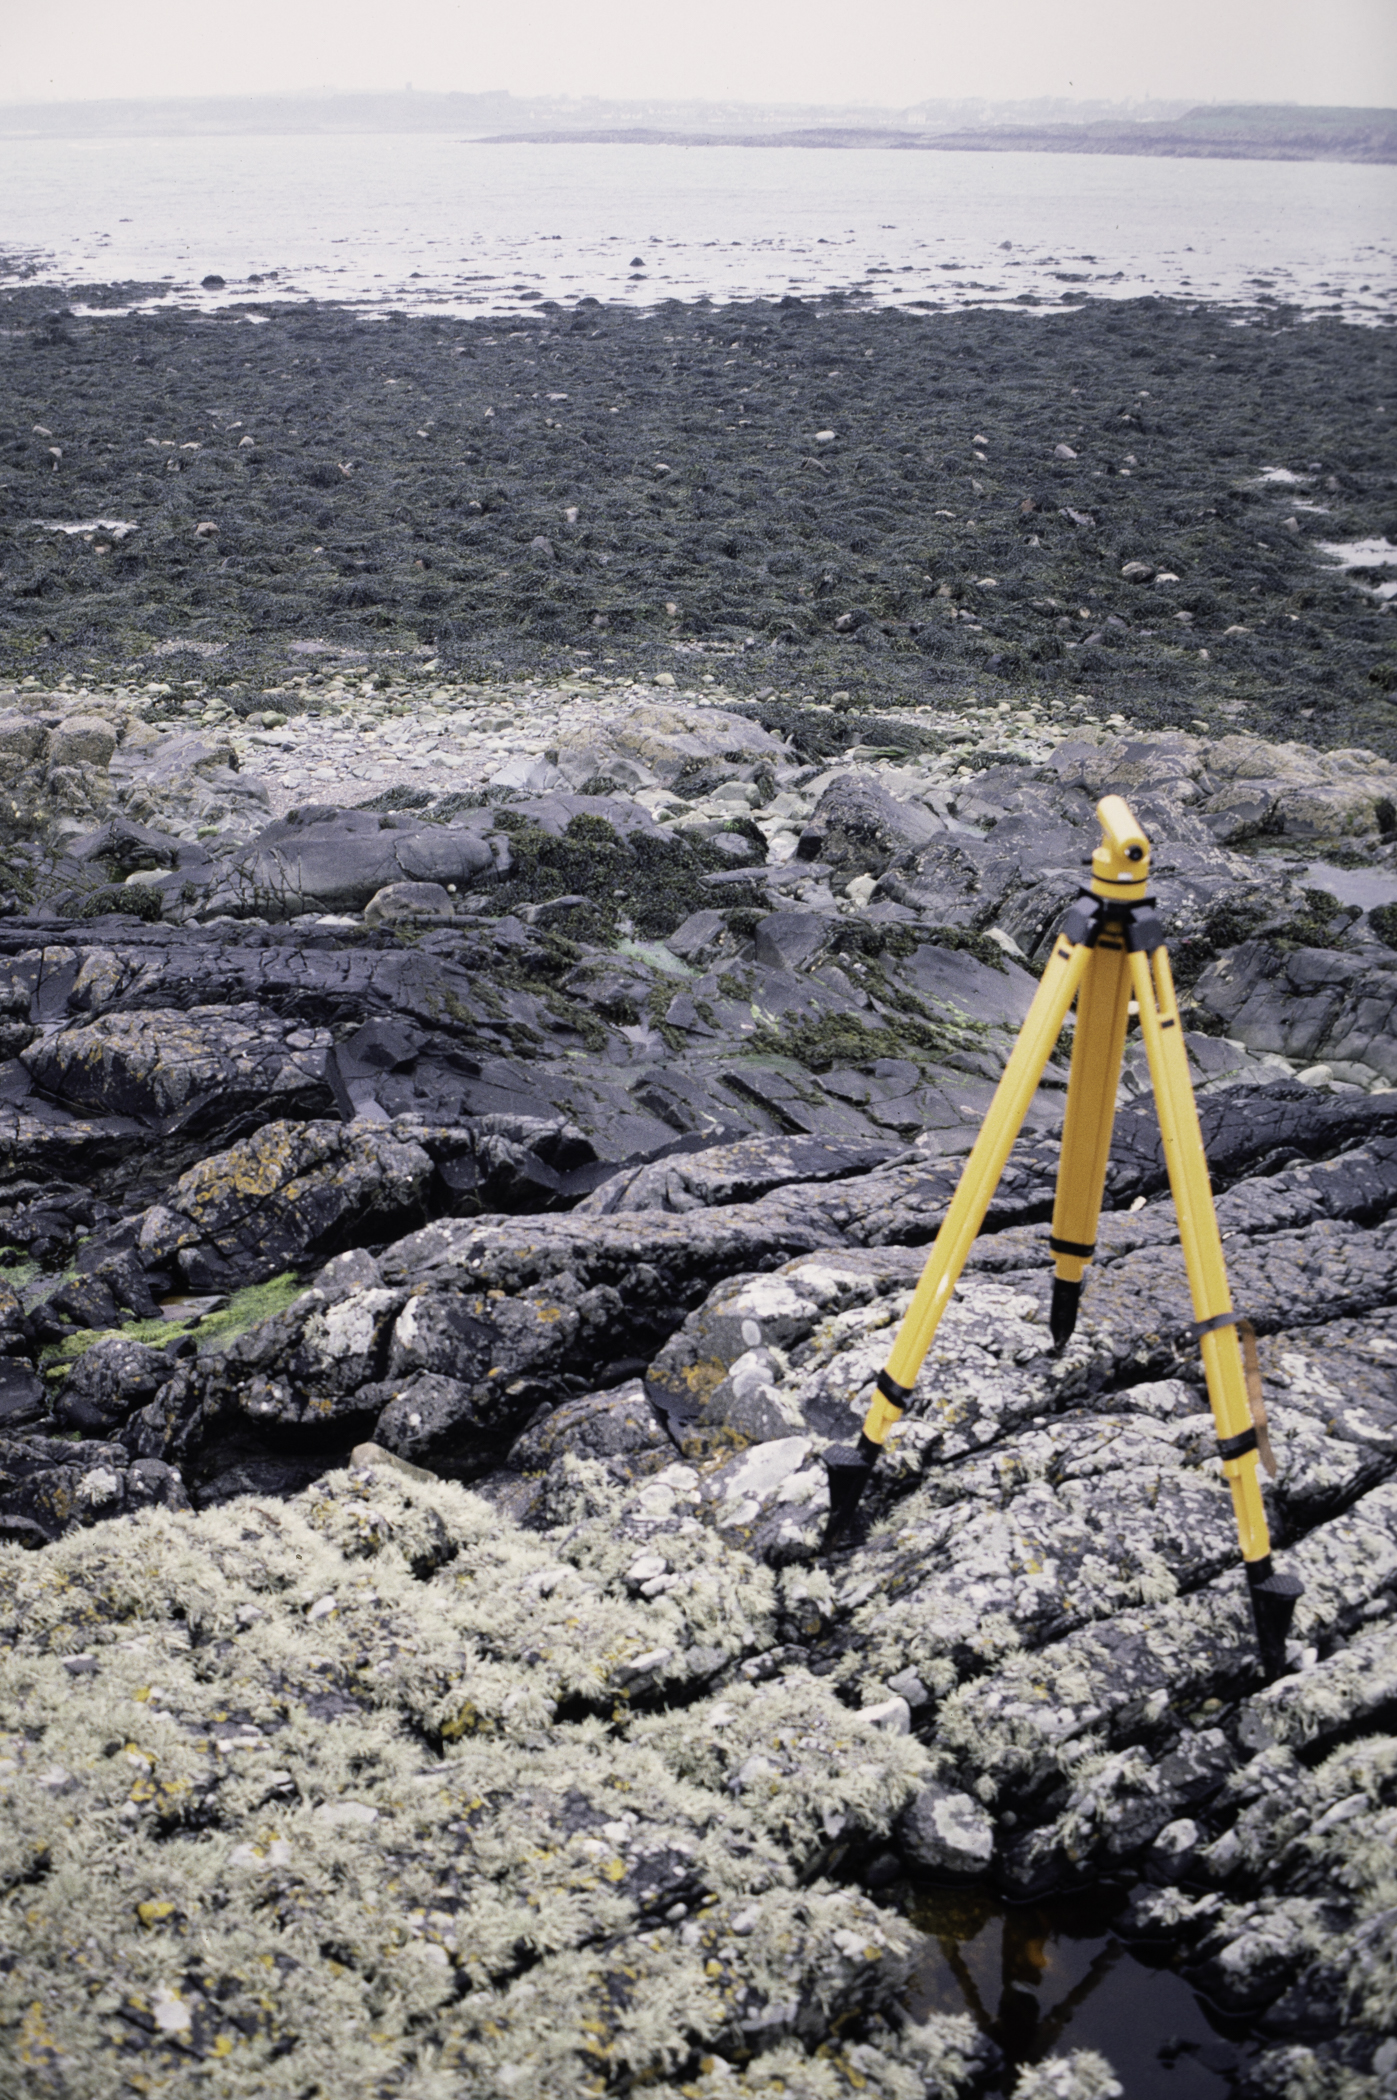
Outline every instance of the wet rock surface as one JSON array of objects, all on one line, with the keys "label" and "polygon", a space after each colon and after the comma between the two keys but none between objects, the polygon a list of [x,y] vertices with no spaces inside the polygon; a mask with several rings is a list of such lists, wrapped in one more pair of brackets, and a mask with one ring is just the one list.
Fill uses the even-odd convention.
[{"label": "wet rock surface", "polygon": [[[881,687],[754,689],[749,660],[714,631],[675,674],[593,662],[519,683],[435,659],[265,679],[256,710],[213,685],[22,680],[0,699],[0,1249],[0,1781],[8,1929],[0,1959],[1,2044],[35,2092],[103,2096],[123,2081],[239,2094],[571,2092],[1104,2096],[1121,2082],[1072,2032],[967,2010],[916,2013],[932,1897],[1020,1907],[1108,1897],[1117,1939],[1172,1965],[1238,2038],[1236,2094],[1376,2099],[1392,2077],[1397,1547],[1396,771],[1374,699],[1342,740],[1211,696],[1185,724],[1142,688],[1129,717],[1044,687],[1016,710],[979,687],[912,689],[889,650]],[[1305,1584],[1285,1677],[1261,1682],[1140,1042],[1129,1034],[1097,1258],[1069,1347],[1050,1347],[1048,1230],[1061,1134],[1066,1052],[1052,1063],[855,1532],[825,1556],[826,1450],[853,1435],[1095,837],[1094,800],[1126,793],[1150,831],[1234,1295],[1255,1326],[1279,1474],[1265,1490],[1277,1549]],[[830,629],[868,667],[873,618]]]}]

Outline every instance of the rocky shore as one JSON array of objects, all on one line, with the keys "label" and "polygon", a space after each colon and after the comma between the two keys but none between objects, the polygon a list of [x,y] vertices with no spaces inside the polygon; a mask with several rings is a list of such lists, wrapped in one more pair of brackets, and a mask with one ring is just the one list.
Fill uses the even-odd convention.
[{"label": "rocky shore", "polygon": [[[1134,700],[922,662],[870,622],[828,638],[846,684],[716,634],[557,663],[516,639],[516,676],[424,642],[367,656],[234,637],[197,682],[51,666],[0,691],[0,1793],[0,2086],[75,2100],[136,2093],[544,2097],[560,2093],[1088,2100],[1190,2088],[1247,2100],[1379,2100],[1397,2090],[1397,1750],[1397,1029],[1397,767],[1385,738],[1342,737],[1338,696],[1294,738],[1305,651],[1264,708],[1192,658],[1185,704],[1153,670]],[[1104,792],[1126,793],[1151,834],[1236,1302],[1255,1322],[1280,1473],[1265,1492],[1277,1546],[1305,1584],[1285,1676],[1261,1682],[1139,1039],[1128,1045],[1100,1245],[1071,1345],[1050,1347],[1047,1238],[1067,1066],[1053,1064],[858,1529],[824,1556],[825,1450],[855,1428],[1091,846]],[[1113,1963],[1195,1994],[1221,2040],[1151,2043],[1146,2083],[1082,2024]],[[1088,1899],[1107,1921],[1103,1953],[1054,2011],[1047,1921]],[[1385,663],[1376,598],[1344,581],[1342,670]],[[1002,1990],[961,1957],[971,1919],[1005,1913]],[[1381,731],[1386,688],[1363,672],[1361,705]]]}]

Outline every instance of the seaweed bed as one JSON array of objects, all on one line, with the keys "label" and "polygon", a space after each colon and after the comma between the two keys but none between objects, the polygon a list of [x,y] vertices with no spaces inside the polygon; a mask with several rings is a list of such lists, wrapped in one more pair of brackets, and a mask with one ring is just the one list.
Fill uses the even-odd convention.
[{"label": "seaweed bed", "polygon": [[[1317,561],[1310,543],[1395,533],[1392,453],[1384,446],[1392,361],[1384,334],[1269,308],[1201,312],[1154,299],[1090,303],[1068,316],[854,312],[833,301],[720,308],[666,304],[648,314],[542,307],[513,321],[365,320],[343,311],[270,305],[215,316],[121,311],[137,287],[73,287],[65,310],[41,287],[0,294],[0,365],[11,426],[4,465],[0,649],[10,668],[42,677],[131,667],[174,642],[224,644],[206,675],[245,699],[294,639],[324,638],[374,652],[426,643],[463,672],[562,663],[586,648],[640,669],[672,666],[675,641],[739,649],[749,690],[797,680],[854,695],[925,697],[970,683],[992,698],[1067,685],[1110,692],[1141,726],[1225,724],[1231,709],[1267,733],[1397,751],[1394,663],[1372,598]],[[138,529],[99,552],[92,539],[35,530],[29,520],[129,519]],[[1179,579],[1166,593],[1120,573],[1132,561]],[[1255,479],[1266,466],[1311,478],[1302,489]]]}]

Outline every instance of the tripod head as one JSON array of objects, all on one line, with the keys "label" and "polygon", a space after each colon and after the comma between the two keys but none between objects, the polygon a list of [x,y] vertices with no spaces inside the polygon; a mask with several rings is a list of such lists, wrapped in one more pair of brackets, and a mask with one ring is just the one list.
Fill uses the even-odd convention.
[{"label": "tripod head", "polygon": [[1092,854],[1090,891],[1096,897],[1133,902],[1143,900],[1149,876],[1150,848],[1148,841],[1122,796],[1110,795],[1098,802],[1096,813],[1102,828],[1102,840]]}]

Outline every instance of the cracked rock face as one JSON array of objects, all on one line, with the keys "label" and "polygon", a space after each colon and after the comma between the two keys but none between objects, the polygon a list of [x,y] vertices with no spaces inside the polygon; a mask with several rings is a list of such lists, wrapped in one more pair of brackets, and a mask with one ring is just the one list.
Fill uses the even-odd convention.
[{"label": "cracked rock face", "polygon": [[[0,1234],[0,1767],[14,1958],[0,1978],[0,2037],[38,2092],[105,2095],[122,2077],[299,2095],[330,2065],[349,2091],[596,2092],[972,2095],[997,2076],[996,2039],[967,2015],[903,2016],[923,1943],[909,1891],[937,1887],[1021,1905],[1110,1889],[1117,1934],[1158,1950],[1249,2035],[1248,2095],[1379,2093],[1393,2014],[1390,1718],[1397,1685],[1397,1096],[1389,1087],[1387,923],[1311,880],[1322,842],[1384,876],[1381,762],[1240,737],[1065,733],[947,766],[933,746],[819,771],[762,722],[685,696],[582,717],[468,802],[268,815],[254,793],[206,823],[216,753],[169,752],[128,713],[111,751],[79,753],[115,808],[50,858],[26,911],[0,920]],[[1305,1583],[1286,1676],[1263,1685],[1196,1349],[1179,1237],[1139,1042],[1128,1042],[1099,1240],[1070,1346],[1051,1348],[1047,1247],[1067,1068],[1052,1064],[854,1531],[826,1556],[827,1449],[855,1435],[1093,837],[1092,800],[1128,792],[1151,829],[1235,1302],[1254,1323],[1279,1474],[1264,1490],[1277,1550]],[[1015,2091],[1078,2100],[1120,2091],[1112,2067],[1068,2038]],[[19,781],[50,751],[18,706],[0,744]],[[429,918],[388,908],[415,885],[433,889]],[[124,889],[157,904],[98,912]]]}]

